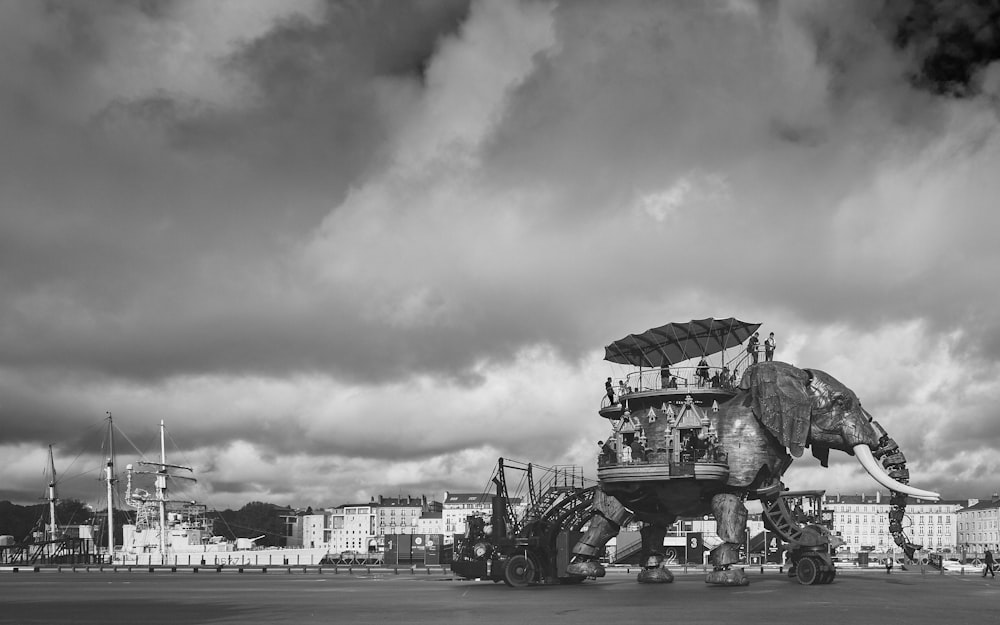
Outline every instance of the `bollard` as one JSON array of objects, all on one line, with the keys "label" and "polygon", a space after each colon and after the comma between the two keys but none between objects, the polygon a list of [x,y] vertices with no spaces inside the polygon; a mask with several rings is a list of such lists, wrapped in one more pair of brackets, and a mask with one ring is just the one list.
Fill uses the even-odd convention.
[{"label": "bollard", "polygon": [[171,568],[171,572],[174,573],[177,571],[177,567],[176,566],[172,566]]},{"label": "bollard", "polygon": [[322,574],[322,567],[318,567],[317,573],[320,574]]},{"label": "bollard", "polygon": [[155,572],[154,571],[154,567],[150,566],[148,568],[148,572],[151,573]]},{"label": "bollard", "polygon": [[399,574],[398,571],[398,566],[395,566],[394,568],[394,572],[397,576]]},{"label": "bollard", "polygon": [[195,566],[192,570],[193,573],[198,573],[199,571],[199,567]]},{"label": "bollard", "polygon": [[261,572],[263,573],[267,573],[267,567],[265,566],[266,567],[262,567]]},{"label": "bollard", "polygon": [[244,569],[241,565],[241,567],[238,567],[238,573],[244,573]]},{"label": "bollard", "polygon": [[764,568],[762,565],[760,568],[760,573],[763,574],[764,572]]}]

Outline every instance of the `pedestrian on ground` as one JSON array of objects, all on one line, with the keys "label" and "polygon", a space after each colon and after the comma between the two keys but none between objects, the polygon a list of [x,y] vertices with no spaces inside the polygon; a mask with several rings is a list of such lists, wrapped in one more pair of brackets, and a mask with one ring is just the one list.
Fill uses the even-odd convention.
[{"label": "pedestrian on ground", "polygon": [[773,361],[773,357],[775,349],[776,344],[774,334],[772,331],[764,342],[765,350],[765,361]]},{"label": "pedestrian on ground", "polygon": [[893,566],[893,559],[890,555],[886,560],[885,562],[886,574],[891,574],[891,573]]},{"label": "pedestrian on ground", "polygon": [[995,573],[994,568],[995,562],[993,554],[991,550],[987,548],[984,555],[985,568],[982,576],[985,577],[988,572],[991,576],[991,577],[995,578]]}]

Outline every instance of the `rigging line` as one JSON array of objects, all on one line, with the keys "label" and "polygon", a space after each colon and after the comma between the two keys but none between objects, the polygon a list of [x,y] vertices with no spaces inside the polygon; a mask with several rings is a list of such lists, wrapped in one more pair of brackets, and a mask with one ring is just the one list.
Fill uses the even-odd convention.
[{"label": "rigging line", "polygon": [[[119,427],[113,423],[114,432],[115,432],[125,439],[133,449],[140,457],[145,458],[144,452],[140,450],[124,431]],[[102,439],[102,452],[107,444],[107,439]]]},{"label": "rigging line", "polygon": [[[103,425],[103,420],[96,423],[85,429],[80,438],[84,438],[91,435]],[[63,470],[64,474],[70,470],[83,454],[85,450],[85,448],[81,446],[77,454],[71,462]],[[65,474],[64,477],[56,480],[57,485],[61,483],[62,479],[65,479]]]},{"label": "rigging line", "polygon": [[490,485],[494,484],[494,480],[498,475],[499,465],[495,465],[490,476],[487,478],[486,482],[478,494],[480,500],[476,502],[481,504],[486,503],[486,498],[490,492]]}]

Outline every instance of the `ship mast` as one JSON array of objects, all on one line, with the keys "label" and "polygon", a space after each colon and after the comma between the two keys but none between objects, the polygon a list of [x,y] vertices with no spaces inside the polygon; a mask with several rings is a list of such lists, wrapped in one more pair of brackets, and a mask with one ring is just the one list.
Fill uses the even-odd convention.
[{"label": "ship mast", "polygon": [[[167,482],[168,478],[189,480],[193,482],[198,481],[194,478],[169,473],[169,469],[182,469],[193,473],[193,468],[166,463],[165,444],[165,423],[161,419],[160,428],[160,459],[158,463],[139,461],[139,465],[158,465],[158,470],[154,473],[159,516],[159,550],[162,558],[166,556],[167,544],[167,530],[166,505],[168,501],[166,494],[168,489]],[[153,472],[139,471],[137,473],[151,473]]]},{"label": "ship mast", "polygon": [[159,509],[159,545],[161,556],[166,556],[166,501],[165,496],[167,488],[167,469],[165,453],[165,429],[164,422],[161,418],[160,429],[160,468],[156,477],[156,486]]},{"label": "ship mast", "polygon": [[107,494],[107,545],[109,562],[113,562],[114,552],[114,528],[113,505],[113,484],[116,480],[114,473],[114,449],[113,422],[111,413],[107,411],[108,419],[108,433],[109,453],[105,471]]},{"label": "ship mast", "polygon": [[56,504],[57,500],[56,485],[56,473],[55,469],[52,445],[50,443],[49,448],[49,459],[51,475],[51,479],[49,485],[49,498],[50,538],[53,542],[58,539],[58,530],[56,522]]}]

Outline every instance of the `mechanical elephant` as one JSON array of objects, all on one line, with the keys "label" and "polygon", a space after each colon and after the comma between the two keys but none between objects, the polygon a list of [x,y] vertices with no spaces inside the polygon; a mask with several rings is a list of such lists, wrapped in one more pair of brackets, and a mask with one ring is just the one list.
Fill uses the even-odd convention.
[{"label": "mechanical elephant", "polygon": [[[652,581],[668,581],[669,572],[654,565],[666,528],[679,517],[696,517],[713,513],[722,543],[711,552],[712,569],[705,581],[725,585],[745,585],[745,574],[730,567],[739,560],[739,549],[745,540],[747,513],[744,500],[773,497],[784,489],[781,479],[795,457],[801,457],[807,447],[825,467],[831,448],[855,456],[876,482],[893,492],[889,529],[898,545],[911,554],[916,547],[905,538],[901,525],[907,495],[933,501],[939,494],[909,486],[905,458],[883,428],[865,411],[854,392],[825,372],[774,361],[749,366],[734,395],[698,410],[728,466],[728,474],[716,480],[676,479],[673,468],[663,479],[601,480],[601,492],[595,498],[590,526],[575,547],[569,573],[590,576],[603,576],[603,567],[595,560],[608,540],[629,520],[642,521],[643,556],[652,558],[653,566],[647,566]],[[650,407],[645,417],[627,416],[646,437],[662,437],[672,414]]]}]

